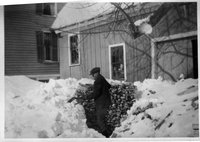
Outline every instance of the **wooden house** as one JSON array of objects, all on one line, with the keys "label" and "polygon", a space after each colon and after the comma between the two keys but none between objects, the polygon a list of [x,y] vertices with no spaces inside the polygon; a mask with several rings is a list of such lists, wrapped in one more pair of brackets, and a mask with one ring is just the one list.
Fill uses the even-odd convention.
[{"label": "wooden house", "polygon": [[146,3],[142,10],[138,12],[129,11],[133,22],[151,15],[149,23],[153,28],[151,34],[141,34],[135,38],[120,29],[128,27],[128,24],[125,18],[120,20],[125,23],[123,27],[119,26],[119,30],[109,31],[110,23],[113,23],[112,20],[116,23],[118,23],[112,19],[108,19],[110,14],[99,15],[95,17],[81,21],[76,22],[62,26],[57,25],[53,29],[59,34],[59,38],[58,42],[60,50],[60,72],[61,78],[66,78],[71,77],[78,78],[89,77],[89,71],[94,67],[101,67],[101,73],[107,78],[130,81],[142,81],[146,78],[157,78],[160,76],[165,79],[176,80],[183,74],[187,78],[191,77],[194,78],[198,78],[197,39],[197,2],[190,3]]},{"label": "wooden house", "polygon": [[50,29],[58,13],[63,7],[66,4],[62,3],[39,3],[37,4],[8,5],[4,6],[5,32],[5,75],[25,75],[32,78],[39,80],[47,80],[50,78],[60,78],[59,69],[59,50],[57,47],[57,35]]}]

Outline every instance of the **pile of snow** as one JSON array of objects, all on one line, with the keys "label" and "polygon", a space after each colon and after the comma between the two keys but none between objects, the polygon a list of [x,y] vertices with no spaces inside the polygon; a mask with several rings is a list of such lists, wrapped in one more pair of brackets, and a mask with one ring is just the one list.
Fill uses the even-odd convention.
[{"label": "pile of snow", "polygon": [[154,15],[152,14],[151,14],[145,18],[141,19],[138,20],[133,23],[137,26],[139,26],[143,23],[148,23],[150,21],[150,17]]},{"label": "pile of snow", "polygon": [[91,80],[83,79],[79,81],[75,79],[71,78],[64,80],[60,79],[56,80],[51,79],[48,83],[43,83],[36,81],[30,79],[24,76],[15,76],[11,77],[5,76],[5,121],[6,119],[5,128],[5,138],[42,138],[65,137],[79,137],[77,138],[86,137],[105,137],[93,129],[89,129],[86,124],[86,120],[83,107],[74,101],[71,103],[66,102],[74,95],[79,83],[80,81],[82,84],[86,83],[91,82]]},{"label": "pile of snow", "polygon": [[182,80],[178,82],[174,83],[166,81],[164,81],[160,78],[158,79],[147,79],[142,82],[135,82],[134,85],[136,85],[139,91],[141,91],[142,97],[133,104],[132,108],[128,111],[128,115],[126,119],[122,122],[120,127],[116,128],[113,134],[113,137],[194,137],[198,136],[199,115],[198,110],[198,80],[190,79]]},{"label": "pile of snow", "polygon": [[144,34],[151,34],[153,29],[152,30],[152,26],[149,24],[147,23],[150,21],[150,17],[154,14],[150,14],[148,17],[141,19],[138,20],[134,22],[135,26],[138,26],[139,31]]},{"label": "pile of snow", "polygon": [[[80,80],[77,80],[73,78],[55,80],[51,79],[47,84],[32,80],[24,76],[13,76],[11,77],[5,76],[5,138],[38,138],[71,137],[75,138],[92,137],[105,137],[93,129],[89,129],[86,124],[86,120],[84,108],[75,101],[71,103],[66,102],[74,95],[76,90],[79,86],[79,83],[84,84],[93,84],[93,80],[84,78]],[[198,80],[192,79],[181,80],[175,83],[160,79],[147,79],[142,82],[136,82],[134,83],[141,95],[136,97],[136,101],[128,112],[127,117],[122,120],[120,127],[116,128],[112,136],[113,137],[188,137],[197,135],[199,118],[198,107]],[[123,82],[119,81],[107,80],[112,84],[119,84]]]}]

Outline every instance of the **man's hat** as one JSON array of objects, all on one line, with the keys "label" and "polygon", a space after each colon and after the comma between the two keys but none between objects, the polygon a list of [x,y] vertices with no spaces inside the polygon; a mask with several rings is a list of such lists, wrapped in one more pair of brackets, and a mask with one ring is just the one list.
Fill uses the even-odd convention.
[{"label": "man's hat", "polygon": [[96,73],[100,73],[100,68],[98,67],[93,68],[90,72],[90,75],[92,75]]}]

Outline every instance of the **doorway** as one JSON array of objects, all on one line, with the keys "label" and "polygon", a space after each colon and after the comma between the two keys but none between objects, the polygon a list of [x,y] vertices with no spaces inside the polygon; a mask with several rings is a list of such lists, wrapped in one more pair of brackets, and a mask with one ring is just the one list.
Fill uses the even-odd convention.
[{"label": "doorway", "polygon": [[123,44],[119,44],[111,45],[109,47],[109,58],[110,74],[110,79],[119,80],[123,81],[126,80],[126,57],[125,44],[121,43]]},{"label": "doorway", "polygon": [[196,79],[198,78],[198,50],[197,39],[193,39],[192,41],[191,39],[192,44],[192,48],[193,60],[193,74],[194,74],[193,78]]}]

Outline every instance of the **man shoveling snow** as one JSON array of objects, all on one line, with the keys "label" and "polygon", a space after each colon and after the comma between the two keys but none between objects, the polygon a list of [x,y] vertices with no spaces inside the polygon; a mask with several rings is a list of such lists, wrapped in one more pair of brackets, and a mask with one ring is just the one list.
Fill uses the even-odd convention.
[{"label": "man shoveling snow", "polygon": [[[106,80],[100,73],[100,68],[96,67],[91,70],[90,73],[95,81],[94,82],[93,91],[90,96],[87,96],[87,99],[94,99],[96,111],[97,122],[99,129],[100,127],[100,132],[106,137],[108,138],[112,133],[112,132],[106,124],[105,122],[106,116],[108,112],[109,107],[111,104],[111,96],[109,92],[109,90],[111,87],[111,86]],[[80,99],[75,97],[71,99],[68,101],[70,102],[74,99]]]},{"label": "man shoveling snow", "polygon": [[[91,84],[94,82],[89,79],[85,79],[77,80],[73,78],[56,80],[51,79],[48,83],[41,83],[27,78],[23,76],[16,76],[12,77],[5,77],[5,138],[51,138],[58,137],[62,138],[77,137],[81,138],[88,137],[105,137],[93,129],[88,128],[86,124],[86,118],[83,106],[74,101],[70,103],[66,102],[73,97],[80,83],[85,84]],[[138,97],[136,101],[132,105],[131,109],[127,111],[127,115],[123,119],[120,124],[115,130],[112,137],[190,137],[194,137],[198,136],[199,116],[198,109],[199,111],[198,94],[198,80],[190,79],[182,80],[178,82],[174,83],[157,79],[147,79],[142,82],[135,82],[135,85],[141,93],[141,97]],[[124,100],[124,96],[119,96],[120,94],[115,98]]]}]

